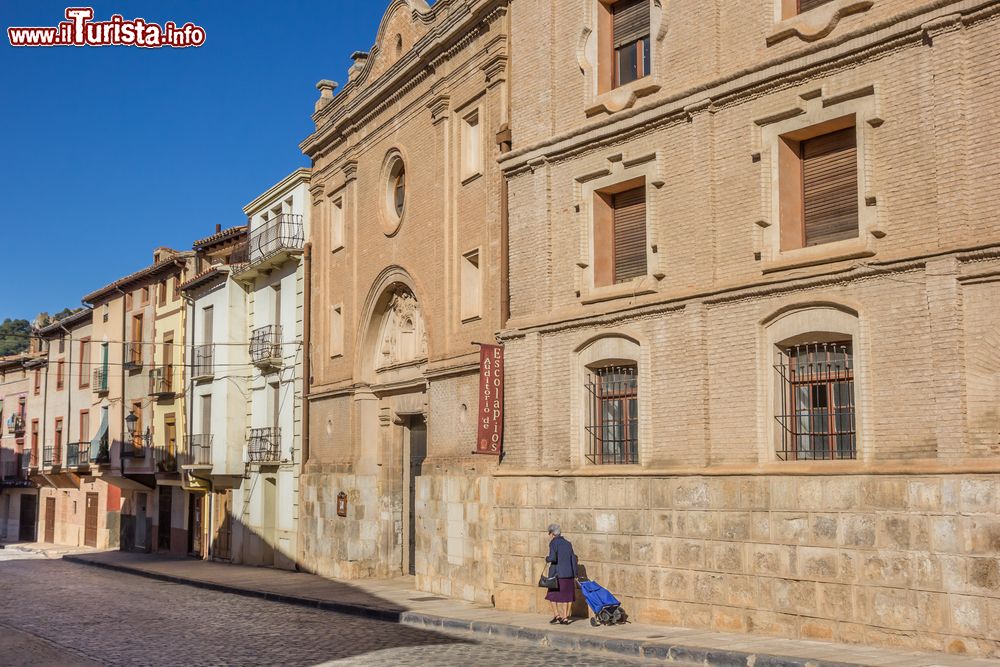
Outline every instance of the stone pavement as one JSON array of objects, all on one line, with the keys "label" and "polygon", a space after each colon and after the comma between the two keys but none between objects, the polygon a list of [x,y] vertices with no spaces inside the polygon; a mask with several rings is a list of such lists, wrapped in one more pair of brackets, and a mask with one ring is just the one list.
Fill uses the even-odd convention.
[{"label": "stone pavement", "polygon": [[0,541],[0,549],[10,552],[17,552],[27,554],[35,554],[43,556],[47,558],[61,558],[65,555],[73,554],[96,553],[96,549],[89,547],[82,547],[40,542]]},{"label": "stone pavement", "polygon": [[64,560],[132,573],[160,580],[394,622],[430,630],[470,632],[537,643],[564,650],[610,652],[621,658],[646,658],[711,665],[742,666],[784,665],[818,667],[856,665],[915,667],[999,667],[1000,661],[824,642],[792,640],[641,624],[593,628],[583,619],[569,626],[549,626],[545,616],[507,612],[416,591],[412,579],[335,581],[307,574],[155,555],[101,552],[64,556]]}]

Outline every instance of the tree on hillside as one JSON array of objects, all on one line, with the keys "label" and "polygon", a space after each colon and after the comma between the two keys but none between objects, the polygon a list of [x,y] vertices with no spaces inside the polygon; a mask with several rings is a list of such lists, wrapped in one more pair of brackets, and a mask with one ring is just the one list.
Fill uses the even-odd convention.
[{"label": "tree on hillside", "polygon": [[29,336],[31,333],[31,325],[27,320],[6,318],[0,325],[0,356],[4,356],[16,354],[27,351],[29,344]]}]

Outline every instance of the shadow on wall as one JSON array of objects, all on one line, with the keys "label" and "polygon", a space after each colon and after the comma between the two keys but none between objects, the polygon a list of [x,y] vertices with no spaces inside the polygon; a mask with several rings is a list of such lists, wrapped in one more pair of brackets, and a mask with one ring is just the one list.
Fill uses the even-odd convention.
[{"label": "shadow on wall", "polygon": [[[362,616],[333,614],[314,608],[231,595],[216,591],[166,585],[139,576],[101,570],[85,565],[59,560],[30,559],[0,562],[0,576],[5,582],[5,594],[13,599],[32,600],[30,605],[0,605],[0,624],[27,631],[67,646],[79,641],[81,620],[92,618],[95,607],[114,606],[115,631],[101,633],[99,642],[86,646],[88,655],[129,664],[149,660],[148,646],[134,640],[153,627],[184,630],[184,641],[161,642],[155,651],[158,664],[190,664],[194,655],[236,658],[237,662],[299,666],[315,665],[401,648],[437,647],[473,645],[477,642],[407,625],[384,626]],[[398,622],[402,607],[348,585],[298,573],[281,572],[281,592],[341,600],[382,611],[383,622]],[[166,582],[183,572],[187,576],[229,570],[225,576],[236,578],[231,565],[199,562],[198,573],[191,571],[192,560],[178,557],[109,551],[85,556],[99,565],[138,563]],[[75,595],[66,596],[63,587],[38,587],[38,581],[73,581]],[[294,628],[296,634],[288,641],[276,641],[276,628]],[[202,614],[212,617],[211,622],[195,622]]]}]

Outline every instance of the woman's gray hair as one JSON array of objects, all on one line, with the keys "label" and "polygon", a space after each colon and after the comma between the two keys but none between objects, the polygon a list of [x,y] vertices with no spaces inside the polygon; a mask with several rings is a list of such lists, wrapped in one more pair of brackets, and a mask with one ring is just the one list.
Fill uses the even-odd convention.
[{"label": "woman's gray hair", "polygon": [[561,535],[561,527],[557,524],[550,524],[548,527],[548,533],[552,535],[559,536]]}]

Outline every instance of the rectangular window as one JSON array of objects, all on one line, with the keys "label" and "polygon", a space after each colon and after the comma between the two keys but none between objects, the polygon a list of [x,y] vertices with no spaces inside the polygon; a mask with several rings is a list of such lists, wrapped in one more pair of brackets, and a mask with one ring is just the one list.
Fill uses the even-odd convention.
[{"label": "rectangular window", "polygon": [[331,200],[329,208],[330,214],[330,243],[331,251],[335,251],[341,249],[344,245],[344,201],[342,197]]},{"label": "rectangular window", "polygon": [[33,419],[31,423],[31,463],[32,467],[37,467],[38,463],[39,433],[39,419]]},{"label": "rectangular window", "polygon": [[856,429],[853,355],[851,341],[813,343],[793,346],[782,350],[776,367],[781,388],[781,401],[778,422],[781,427],[781,447],[777,454],[781,460],[823,460],[856,458]]},{"label": "rectangular window", "polygon": [[63,442],[63,418],[55,418],[54,437],[53,462],[61,462],[61,450]]},{"label": "rectangular window", "polygon": [[165,388],[168,392],[173,390],[174,358],[174,340],[173,331],[164,333],[163,350],[163,363]]},{"label": "rectangular window", "polygon": [[614,87],[622,86],[650,74],[650,0],[621,0],[611,6],[612,20],[612,40],[614,51]]},{"label": "rectangular window", "polygon": [[65,364],[64,360],[58,360],[56,366],[56,387],[57,391],[64,389]]},{"label": "rectangular window", "polygon": [[171,281],[172,301],[178,300],[180,296],[179,286],[180,282],[180,278],[178,276],[174,276]]},{"label": "rectangular window", "polygon": [[165,441],[166,453],[170,460],[175,460],[177,452],[176,413],[169,413],[165,415],[164,427],[165,433],[164,437]]},{"label": "rectangular window", "polygon": [[201,435],[207,435],[212,433],[212,398],[210,394],[201,395]]},{"label": "rectangular window", "polygon": [[141,449],[144,444],[143,433],[144,435],[143,426],[142,401],[134,401],[131,406],[131,413],[135,415],[137,419],[135,423],[133,438],[132,443],[135,447]]},{"label": "rectangular window", "polygon": [[482,288],[481,281],[479,249],[463,254],[461,262],[461,320],[467,320],[481,316],[481,296]]},{"label": "rectangular window", "polygon": [[833,1],[831,0],[797,0],[798,9],[798,13],[802,13]]},{"label": "rectangular window", "polygon": [[167,302],[167,284],[165,280],[158,284],[158,306],[165,306]]},{"label": "rectangular window", "polygon": [[859,201],[857,137],[853,116],[848,116],[784,135],[779,138],[777,147],[779,190],[780,248],[783,251],[857,238],[859,234]]},{"label": "rectangular window", "polygon": [[40,395],[41,383],[41,372],[39,368],[34,371],[33,384],[33,395]]},{"label": "rectangular window", "polygon": [[91,347],[89,338],[85,338],[80,341],[80,360],[79,383],[79,388],[84,388],[88,387],[90,383],[91,361]]},{"label": "rectangular window", "polygon": [[148,285],[141,288],[141,304],[148,304],[150,297],[150,289]]},{"label": "rectangular window", "polygon": [[640,177],[594,193],[594,237],[593,241],[595,286],[605,286],[629,282],[633,279],[647,274],[646,237],[646,201],[644,180]]},{"label": "rectangular window", "polygon": [[214,306],[207,306],[203,308],[202,315],[202,344],[208,345],[213,343],[214,313]]},{"label": "rectangular window", "polygon": [[479,114],[478,110],[463,119],[461,125],[461,136],[462,166],[461,174],[462,181],[482,172],[482,141]]},{"label": "rectangular window", "polygon": [[110,303],[104,303],[102,309],[102,321],[105,323],[109,321]]},{"label": "rectangular window", "polygon": [[62,355],[65,351],[65,334],[61,334],[58,341],[58,353]]},{"label": "rectangular window", "polygon": [[636,366],[611,366],[590,370],[587,386],[589,397],[589,410],[587,431],[589,435],[587,457],[590,462],[598,465],[615,464],[638,464],[638,394]]},{"label": "rectangular window", "polygon": [[344,333],[342,306],[340,305],[331,306],[330,314],[330,357],[335,357],[343,355],[343,343]]},{"label": "rectangular window", "polygon": [[129,349],[129,353],[126,359],[127,363],[142,365],[143,318],[142,314],[138,314],[132,317],[131,342]]},{"label": "rectangular window", "polygon": [[79,414],[79,433],[78,437],[80,442],[85,442],[90,440],[89,414],[89,410],[81,410]]},{"label": "rectangular window", "polygon": [[809,246],[858,237],[858,196],[856,130],[852,127],[801,142],[803,215],[805,232],[805,245]]}]

